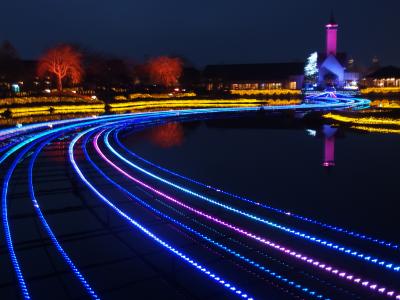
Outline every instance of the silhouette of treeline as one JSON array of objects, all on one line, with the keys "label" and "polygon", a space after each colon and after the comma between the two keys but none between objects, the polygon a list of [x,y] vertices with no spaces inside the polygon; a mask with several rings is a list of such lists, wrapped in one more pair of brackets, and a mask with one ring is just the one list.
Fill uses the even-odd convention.
[{"label": "silhouette of treeline", "polygon": [[[76,46],[74,48],[82,54],[82,66],[84,73],[82,80],[79,84],[74,87],[79,93],[83,94],[91,92],[101,96],[102,92],[106,98],[108,94],[117,94],[123,92],[128,92],[134,90],[140,92],[147,92],[150,90],[154,92],[163,92],[167,89],[161,85],[155,85],[152,81],[149,74],[147,63],[141,63],[115,56],[100,53]],[[0,97],[8,97],[16,95],[23,95],[27,96],[39,94],[42,94],[44,90],[52,90],[56,88],[56,84],[52,76],[38,77],[37,72],[38,60],[26,60],[21,58],[16,49],[9,41],[4,41],[0,46]],[[200,71],[191,66],[183,59],[181,59],[183,63],[182,73],[179,79],[180,86],[189,89],[197,89],[200,83]],[[74,86],[71,81],[67,79],[64,83],[66,88],[70,88]]]}]

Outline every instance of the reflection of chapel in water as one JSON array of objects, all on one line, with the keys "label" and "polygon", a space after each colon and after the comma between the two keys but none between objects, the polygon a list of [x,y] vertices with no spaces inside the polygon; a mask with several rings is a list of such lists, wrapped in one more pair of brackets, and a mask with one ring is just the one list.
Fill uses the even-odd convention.
[{"label": "reflection of chapel in water", "polygon": [[331,167],[335,166],[335,135],[338,129],[333,127],[329,125],[324,125],[322,131],[322,132],[324,136],[324,157],[323,166],[326,167]]}]

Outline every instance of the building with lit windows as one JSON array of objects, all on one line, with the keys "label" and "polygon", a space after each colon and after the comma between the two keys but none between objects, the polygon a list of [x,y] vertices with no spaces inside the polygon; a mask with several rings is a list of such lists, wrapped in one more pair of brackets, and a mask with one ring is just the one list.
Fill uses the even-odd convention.
[{"label": "building with lit windows", "polygon": [[304,63],[295,63],[275,63],[253,64],[210,65],[205,67],[203,76],[207,90],[263,90],[286,89],[301,89],[304,79]]},{"label": "building with lit windows", "polygon": [[207,90],[247,90],[300,89],[304,87],[307,90],[323,90],[327,88],[335,88],[339,90],[358,90],[359,82],[363,71],[355,65],[354,59],[348,59],[347,54],[343,52],[338,52],[338,46],[337,39],[339,26],[332,14],[329,23],[325,26],[326,30],[326,50],[321,53],[314,52],[308,59],[306,63],[297,63],[242,64],[220,65],[210,65],[206,67],[203,73],[204,80]]},{"label": "building with lit windows", "polygon": [[379,69],[367,75],[363,82],[364,85],[368,87],[385,88],[400,88],[400,68],[399,68],[392,66],[388,66]]}]

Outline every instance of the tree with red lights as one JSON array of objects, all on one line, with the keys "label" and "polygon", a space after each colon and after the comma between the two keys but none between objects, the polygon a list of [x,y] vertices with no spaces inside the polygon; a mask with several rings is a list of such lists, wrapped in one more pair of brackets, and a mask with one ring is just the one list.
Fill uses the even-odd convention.
[{"label": "tree with red lights", "polygon": [[49,50],[40,58],[37,71],[39,76],[43,76],[47,74],[51,74],[56,78],[57,82],[57,87],[60,93],[63,87],[63,80],[70,79],[73,84],[79,83],[81,81],[83,74],[83,70],[81,60],[81,54],[76,50],[72,47],[68,45],[60,45]]},{"label": "tree with red lights", "polygon": [[183,65],[182,61],[178,58],[174,58],[162,56],[150,60],[147,67],[150,79],[153,84],[157,84],[161,85],[165,87],[169,87],[176,86],[180,77],[182,73]]}]

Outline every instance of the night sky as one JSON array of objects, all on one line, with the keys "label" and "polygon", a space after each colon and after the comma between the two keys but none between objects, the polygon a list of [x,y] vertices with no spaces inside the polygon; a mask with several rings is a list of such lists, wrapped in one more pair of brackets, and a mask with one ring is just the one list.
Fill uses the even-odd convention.
[{"label": "night sky", "polygon": [[15,46],[23,58],[36,58],[44,49],[61,42],[68,42],[78,44],[90,49],[139,61],[155,55],[181,55],[196,66],[215,63],[248,63],[290,61],[296,60],[303,61],[312,51],[324,51],[324,26],[327,22],[332,8],[340,26],[339,39],[339,51],[345,51],[357,61],[368,65],[374,55],[379,57],[383,65],[393,64],[400,65],[400,0],[338,0],[334,1],[300,0],[205,0],[199,1],[177,0],[48,0],[3,0],[1,5],[0,32],[0,40],[9,39]]}]

